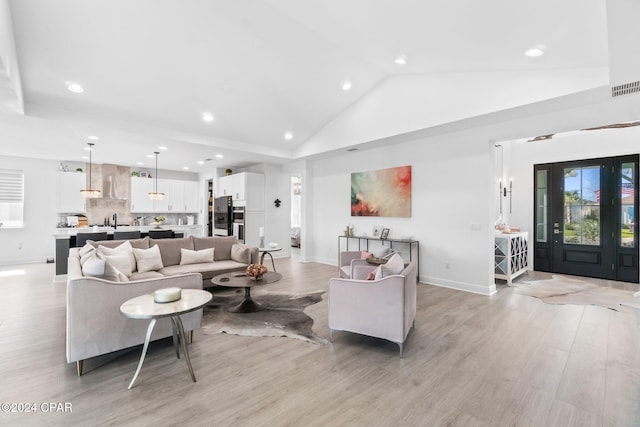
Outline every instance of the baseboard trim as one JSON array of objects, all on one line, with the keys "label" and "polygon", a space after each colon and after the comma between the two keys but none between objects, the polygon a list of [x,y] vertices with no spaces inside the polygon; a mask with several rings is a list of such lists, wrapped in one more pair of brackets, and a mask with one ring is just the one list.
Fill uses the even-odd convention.
[{"label": "baseboard trim", "polygon": [[425,276],[421,276],[419,280],[422,283],[428,284],[441,287],[463,291],[487,296],[491,296],[497,292],[495,283],[491,284],[489,287],[476,284],[452,281],[440,278],[436,278]]}]

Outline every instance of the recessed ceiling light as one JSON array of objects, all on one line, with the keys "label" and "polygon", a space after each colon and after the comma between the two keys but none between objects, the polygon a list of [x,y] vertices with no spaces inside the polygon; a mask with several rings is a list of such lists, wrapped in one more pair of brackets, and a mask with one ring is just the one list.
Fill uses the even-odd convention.
[{"label": "recessed ceiling light", "polygon": [[218,159],[220,159],[224,158],[224,155],[220,154],[216,154],[216,156],[214,156]]},{"label": "recessed ceiling light", "polygon": [[94,135],[88,135],[87,138],[93,140],[99,140],[99,137],[98,137]]},{"label": "recessed ceiling light", "polygon": [[81,158],[84,160],[88,160],[90,158],[87,156],[82,156]]},{"label": "recessed ceiling light", "polygon": [[291,132],[287,132],[284,134],[284,138],[287,140],[289,140],[293,139],[293,134]]},{"label": "recessed ceiling light", "polygon": [[155,155],[154,154],[150,154],[146,156],[149,158],[155,158]]},{"label": "recessed ceiling light", "polygon": [[145,163],[139,161],[135,163],[139,166],[143,166],[144,164]]},{"label": "recessed ceiling light", "polygon": [[407,64],[407,60],[406,55],[400,55],[400,56],[396,58],[394,62],[398,65],[400,65],[402,66]]},{"label": "recessed ceiling light", "polygon": [[85,149],[83,150],[87,151],[91,151],[91,147],[89,146],[83,148]]},{"label": "recessed ceiling light", "polygon": [[158,148],[161,150],[168,150],[168,147],[164,146],[159,146]]},{"label": "recessed ceiling light", "polygon": [[191,169],[187,166],[184,166],[183,168],[184,170],[188,170]]},{"label": "recessed ceiling light", "polygon": [[212,113],[207,112],[203,112],[202,115],[202,119],[206,122],[212,122],[214,119],[214,117]]},{"label": "recessed ceiling light", "polygon": [[525,51],[525,55],[531,57],[538,57],[543,55],[544,53],[544,47],[542,46],[535,46]]},{"label": "recessed ceiling light", "polygon": [[204,161],[200,160],[198,160],[197,163],[199,165],[203,165],[204,163]]},{"label": "recessed ceiling light", "polygon": [[348,80],[344,82],[343,82],[342,86],[342,90],[347,91],[351,89],[352,87],[352,83]]},{"label": "recessed ceiling light", "polygon": [[75,93],[83,93],[84,91],[84,89],[80,84],[71,82],[66,82],[68,90]]}]

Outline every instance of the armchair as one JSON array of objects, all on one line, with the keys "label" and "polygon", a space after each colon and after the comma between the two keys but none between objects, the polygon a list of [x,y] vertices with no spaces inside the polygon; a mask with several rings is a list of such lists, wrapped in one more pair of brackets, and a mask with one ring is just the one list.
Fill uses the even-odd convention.
[{"label": "armchair", "polygon": [[415,322],[417,281],[416,276],[416,261],[407,264],[400,274],[387,276],[378,280],[369,280],[337,278],[330,279],[329,286],[329,297],[328,301],[329,315],[330,341],[333,341],[333,331],[347,331],[389,340],[399,345],[401,359],[403,355],[403,346],[409,331]]}]

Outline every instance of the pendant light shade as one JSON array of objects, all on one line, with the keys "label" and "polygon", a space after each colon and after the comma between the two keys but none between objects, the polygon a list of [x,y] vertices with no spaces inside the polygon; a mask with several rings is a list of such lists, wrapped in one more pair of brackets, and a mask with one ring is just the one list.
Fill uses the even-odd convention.
[{"label": "pendant light shade", "polygon": [[158,157],[159,153],[157,150],[155,153],[154,151],[155,157],[155,176],[154,191],[148,193],[150,199],[153,200],[163,200],[165,194],[157,191],[157,186],[158,174],[157,170]]},{"label": "pendant light shade", "polygon": [[92,188],[92,152],[94,143],[87,143],[89,147],[89,185],[87,189],[80,190],[81,194],[84,198],[97,198],[101,197],[101,190]]}]

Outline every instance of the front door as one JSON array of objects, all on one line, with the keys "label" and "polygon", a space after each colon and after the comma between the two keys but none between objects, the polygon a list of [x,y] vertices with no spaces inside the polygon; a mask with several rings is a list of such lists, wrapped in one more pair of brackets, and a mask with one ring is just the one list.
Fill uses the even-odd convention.
[{"label": "front door", "polygon": [[636,231],[638,199],[638,155],[632,156],[575,161],[540,165],[535,165],[535,229],[534,266],[536,270],[638,283],[638,235]]}]

